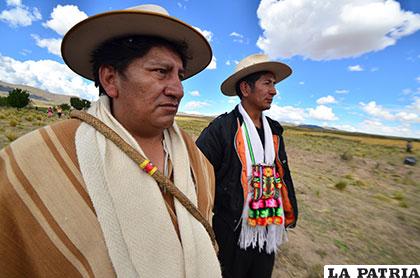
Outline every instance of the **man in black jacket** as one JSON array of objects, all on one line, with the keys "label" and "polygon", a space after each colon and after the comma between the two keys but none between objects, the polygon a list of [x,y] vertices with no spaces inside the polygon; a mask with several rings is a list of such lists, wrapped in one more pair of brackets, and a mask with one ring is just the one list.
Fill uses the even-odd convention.
[{"label": "man in black jacket", "polygon": [[276,93],[275,84],[289,76],[291,72],[290,67],[280,62],[269,61],[267,55],[255,54],[247,57],[238,64],[234,73],[222,83],[221,89],[224,94],[230,96],[238,95],[241,102],[235,109],[216,118],[202,133],[196,141],[197,145],[212,164],[216,174],[216,191],[213,224],[219,246],[219,256],[224,277],[271,277],[274,263],[275,253],[280,245],[287,240],[286,229],[293,228],[296,224],[298,214],[297,205],[293,184],[289,169],[282,135],[283,129],[279,123],[263,115],[263,111],[269,109]]}]

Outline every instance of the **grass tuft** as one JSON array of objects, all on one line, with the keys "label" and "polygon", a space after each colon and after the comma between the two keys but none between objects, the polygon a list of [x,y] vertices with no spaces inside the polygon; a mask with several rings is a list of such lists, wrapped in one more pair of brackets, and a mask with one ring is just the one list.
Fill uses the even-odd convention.
[{"label": "grass tuft", "polygon": [[5,135],[6,137],[9,141],[10,142],[11,142],[17,139],[18,137],[14,132],[10,131],[8,133],[7,131]]},{"label": "grass tuft", "polygon": [[347,184],[347,182],[342,180],[335,184],[335,187],[340,190],[344,190],[346,188]]},{"label": "grass tuft", "polygon": [[16,127],[18,123],[15,119],[11,119],[9,122],[9,125],[12,127]]},{"label": "grass tuft", "polygon": [[344,152],[344,153],[340,155],[340,158],[345,161],[349,161],[353,159],[353,155],[348,151]]}]

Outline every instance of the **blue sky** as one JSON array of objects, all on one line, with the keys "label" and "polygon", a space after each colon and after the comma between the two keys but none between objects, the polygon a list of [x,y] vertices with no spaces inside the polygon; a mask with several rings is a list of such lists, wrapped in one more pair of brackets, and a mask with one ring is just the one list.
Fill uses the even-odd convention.
[{"label": "blue sky", "polygon": [[368,133],[420,138],[420,0],[323,0],[252,0],[210,1],[188,0],[166,1],[119,1],[113,0],[59,1],[0,0],[0,81],[34,86],[54,93],[74,95],[93,100],[97,98],[97,90],[91,82],[79,77],[65,66],[59,52],[61,39],[67,30],[77,22],[97,13],[149,3],[161,5],[172,15],[198,28],[208,39],[213,49],[213,62],[202,73],[184,82],[185,95],[180,108],[181,112],[208,115],[217,115],[230,110],[239,102],[238,97],[227,97],[221,94],[220,85],[233,71],[238,61],[253,53],[266,53],[273,59],[287,63],[293,70],[292,76],[277,85],[278,93],[268,115],[282,122],[298,124],[312,124]]}]

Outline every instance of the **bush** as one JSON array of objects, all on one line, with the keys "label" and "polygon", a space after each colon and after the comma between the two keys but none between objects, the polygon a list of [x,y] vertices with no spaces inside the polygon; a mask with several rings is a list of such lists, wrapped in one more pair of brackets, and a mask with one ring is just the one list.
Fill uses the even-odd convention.
[{"label": "bush", "polygon": [[401,201],[404,200],[404,194],[401,192],[398,191],[394,193],[392,197],[393,199]]},{"label": "bush", "polygon": [[344,190],[346,188],[347,184],[347,182],[343,181],[339,181],[339,182],[335,184],[335,187],[340,190]]},{"label": "bush", "polygon": [[9,94],[7,98],[8,105],[9,105],[16,108],[22,108],[28,105],[29,101],[30,101],[29,98],[30,94],[25,90],[24,90],[17,88],[9,92]]},{"label": "bush", "polygon": [[69,104],[65,103],[64,103],[60,105],[59,106],[63,109],[61,110],[66,111],[70,110],[71,106]]},{"label": "bush", "polygon": [[11,119],[9,122],[9,125],[12,127],[16,127],[18,123],[15,119]]},{"label": "bush", "polygon": [[17,135],[13,132],[9,131],[11,132],[7,132],[5,135],[10,142],[11,142],[17,139]]},{"label": "bush", "polygon": [[0,96],[0,107],[3,106],[8,106],[8,102],[7,97],[4,97]]},{"label": "bush", "polygon": [[84,109],[89,108],[91,104],[90,101],[83,99],[78,98],[76,97],[72,97],[71,99],[70,97],[70,102],[71,106],[78,110],[80,110]]},{"label": "bush", "polygon": [[347,151],[342,154],[340,156],[341,159],[347,161],[352,160],[353,157],[351,153]]}]

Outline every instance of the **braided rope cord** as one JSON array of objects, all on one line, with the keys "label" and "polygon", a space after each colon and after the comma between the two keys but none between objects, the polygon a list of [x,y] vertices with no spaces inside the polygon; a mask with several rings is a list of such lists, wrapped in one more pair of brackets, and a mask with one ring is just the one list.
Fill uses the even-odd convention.
[{"label": "braided rope cord", "polygon": [[[142,155],[126,142],[114,131],[99,119],[85,112],[77,110],[73,110],[70,114],[71,118],[76,118],[90,125],[110,140],[132,159],[138,166],[146,160]],[[194,204],[174,185],[172,181],[165,176],[158,170],[151,175],[157,182],[160,188],[167,191],[173,196],[186,208],[188,212],[202,224],[207,232],[211,240],[216,253],[218,252],[218,248],[214,232],[210,224],[202,215]]]}]

